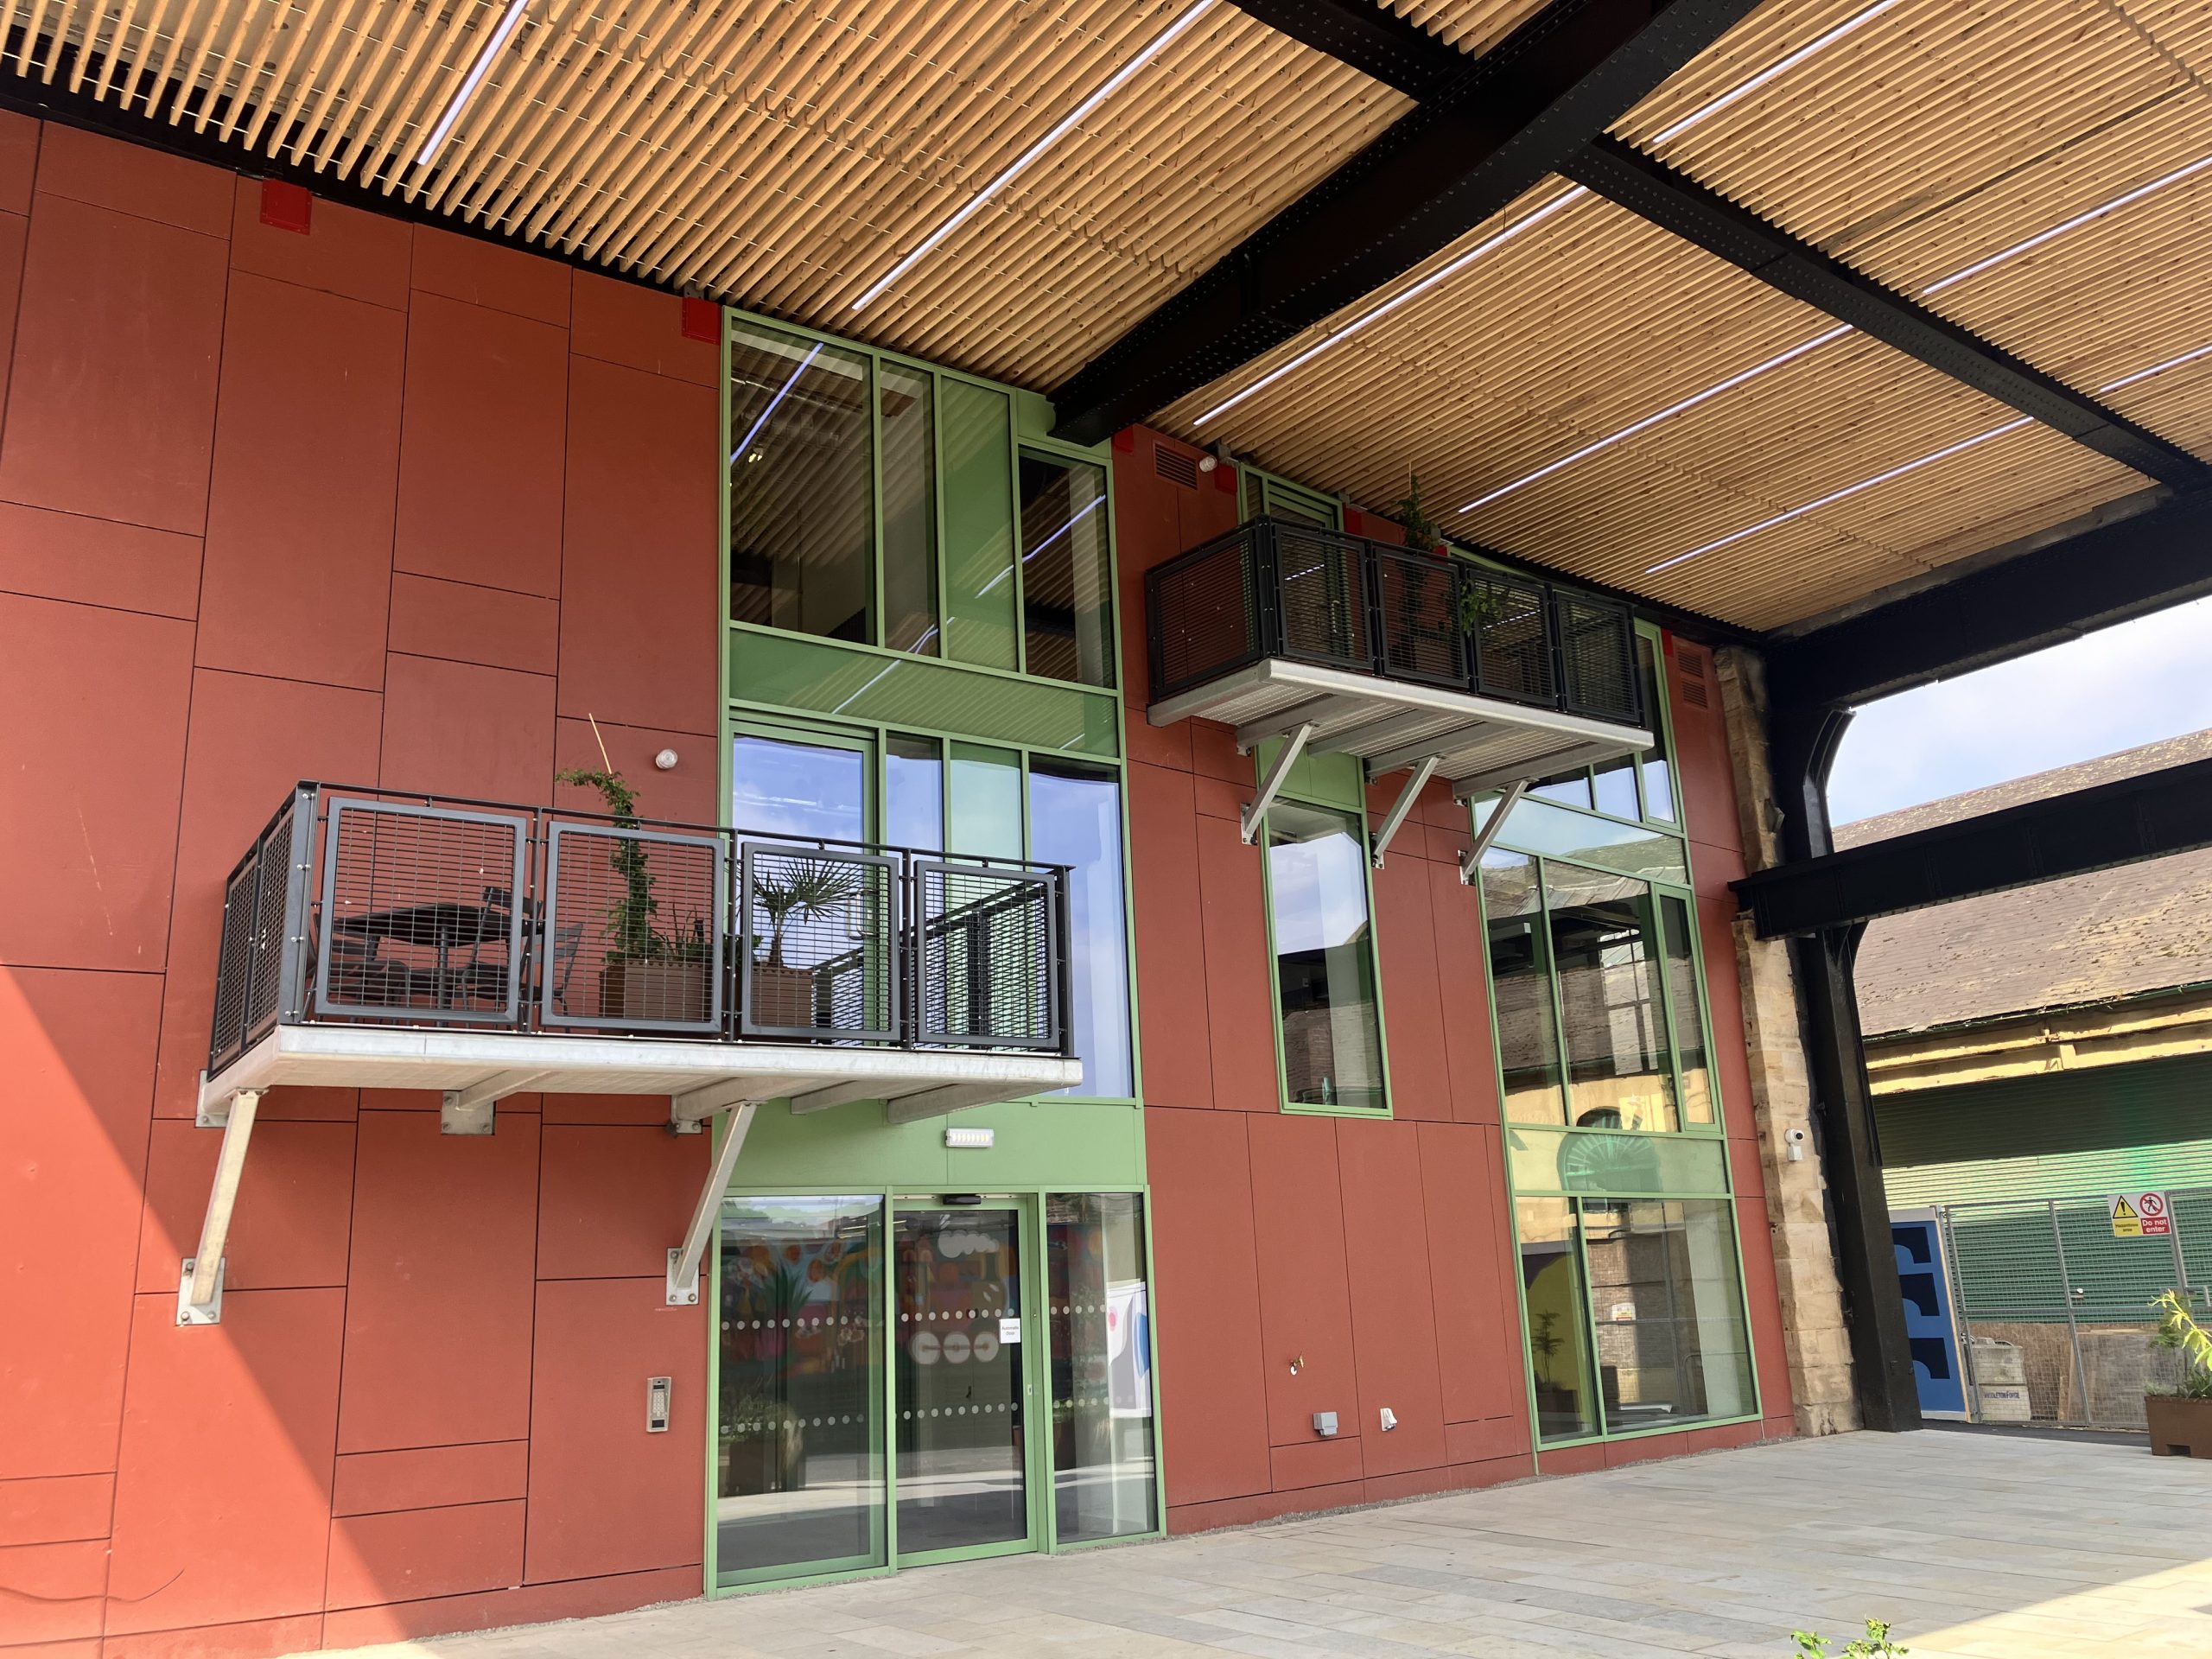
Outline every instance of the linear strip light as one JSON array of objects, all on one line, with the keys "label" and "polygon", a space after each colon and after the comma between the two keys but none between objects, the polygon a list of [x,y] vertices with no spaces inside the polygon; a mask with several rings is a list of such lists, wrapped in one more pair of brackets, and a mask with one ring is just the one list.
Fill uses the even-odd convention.
[{"label": "linear strip light", "polygon": [[[1657,573],[1856,493],[2032,423],[2031,417],[2024,416],[1872,477],[1777,516],[1647,568],[1646,575]],[[2163,360],[2146,368],[2104,383],[2097,390],[2106,393],[2139,383],[2177,367],[2212,356],[2212,343]]]},{"label": "linear strip light", "polygon": [[2022,416],[1840,489],[1646,568],[1647,575],[1661,572],[1776,526],[2033,423],[2033,417]]},{"label": "linear strip light", "polygon": [[[1564,195],[1466,253],[1401,295],[1331,334],[1249,386],[1196,417],[1193,426],[1201,425],[1246,399],[1459,271],[1530,226],[1588,194],[1586,187],[1576,186]],[[1751,92],[1899,3],[1903,0],[1879,0],[1874,4],[1732,89],[1702,105],[1658,135],[1654,143],[1663,143]]]},{"label": "linear strip light", "polygon": [[[1024,553],[1020,562],[1025,564],[1032,561],[1063,537],[1067,535],[1093,512],[1105,505],[1106,497],[1103,495],[1095,498],[1059,528],[1036,546]],[[1012,574],[1014,566],[1010,563],[977,591],[979,594],[990,592]]]},{"label": "linear strip light", "polygon": [[1126,64],[903,257],[852,303],[851,309],[857,312],[873,302],[1176,40],[1191,29],[1215,5],[1217,0],[1198,0],[1178,19],[1137,53]]},{"label": "linear strip light", "polygon": [[733,466],[750,446],[758,435],[824,348],[823,343],[817,343],[807,353],[731,453],[728,460]]},{"label": "linear strip light", "polygon": [[2023,240],[1931,283],[1919,290],[1923,296],[1934,294],[2014,257],[2194,175],[2212,167],[2212,155],[2208,155]]},{"label": "linear strip light", "polygon": [[1577,186],[1472,248],[1411,287],[1323,339],[1238,392],[1196,417],[1193,425],[1202,425],[1463,270],[1490,251],[1510,241],[1560,210],[1589,194],[1586,187]]},{"label": "linear strip light", "polygon": [[529,0],[511,0],[497,27],[479,54],[467,76],[452,98],[415,162],[416,167],[428,166],[435,158],[488,71],[492,62],[521,20]]}]

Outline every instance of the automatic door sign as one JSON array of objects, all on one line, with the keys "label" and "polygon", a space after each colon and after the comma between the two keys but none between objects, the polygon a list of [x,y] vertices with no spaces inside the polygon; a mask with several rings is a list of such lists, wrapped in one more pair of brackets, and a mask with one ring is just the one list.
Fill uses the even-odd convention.
[{"label": "automatic door sign", "polygon": [[2165,1193],[2155,1191],[2115,1194],[2107,1198],[2112,1230],[2114,1237],[2171,1236],[2172,1223]]}]

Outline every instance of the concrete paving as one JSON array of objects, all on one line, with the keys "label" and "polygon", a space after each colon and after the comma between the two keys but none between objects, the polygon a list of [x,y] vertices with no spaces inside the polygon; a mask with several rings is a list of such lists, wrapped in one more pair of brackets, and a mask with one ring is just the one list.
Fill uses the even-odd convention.
[{"label": "concrete paving", "polygon": [[2152,1458],[2143,1447],[1930,1432],[1788,1442],[1058,1558],[1024,1556],[917,1570],[881,1580],[683,1604],[616,1616],[359,1649],[383,1659],[874,1659],[884,1656],[1052,1656],[1057,1659],[1241,1654],[1278,1659],[1452,1654],[1500,1659],[1790,1658],[1792,1630],[1811,1627],[1841,1643],[1872,1615],[1918,1659],[2027,1659],[2212,1655],[2212,1462]]}]

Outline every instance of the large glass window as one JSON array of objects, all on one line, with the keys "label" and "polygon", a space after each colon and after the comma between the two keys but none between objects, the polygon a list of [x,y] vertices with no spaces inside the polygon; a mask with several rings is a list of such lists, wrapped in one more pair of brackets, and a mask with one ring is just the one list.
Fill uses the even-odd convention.
[{"label": "large glass window", "polygon": [[1494,848],[1485,851],[1481,871],[1489,947],[1491,982],[1508,1122],[1537,1123],[1565,1122],[1549,943],[1535,859]]},{"label": "large glass window", "polygon": [[1023,452],[1020,463],[1024,620],[1027,672],[1094,685],[1110,686],[1115,683],[1105,468],[1086,462],[1065,461]]},{"label": "large glass window", "polygon": [[1587,1308],[1577,1220],[1572,1199],[1539,1198],[1518,1199],[1516,1208],[1528,1353],[1534,1389],[1539,1439],[1548,1440],[1580,1439],[1599,1433]]},{"label": "large glass window", "polygon": [[880,365],[880,426],[883,456],[882,479],[884,645],[928,656],[939,654],[937,587],[936,462],[932,417],[932,376],[891,361]]},{"label": "large glass window", "polygon": [[880,1300],[883,1205],[876,1197],[725,1199],[720,1251],[719,1375],[715,1477],[717,1580],[727,1586],[810,1572],[848,1570],[884,1564],[885,1459],[879,1408],[884,1345]]},{"label": "large glass window", "polygon": [[1690,1124],[1710,1125],[1716,1122],[1716,1109],[1701,1014],[1703,1004],[1696,969],[1691,931],[1695,920],[1689,902],[1680,897],[1662,894],[1659,901],[1666,941],[1666,971],[1674,1017],[1683,1119]]},{"label": "large glass window", "polygon": [[1040,861],[1071,866],[1071,1020],[1077,1053],[1084,1065],[1084,1082],[1070,1092],[1090,1096],[1129,1097],[1135,1092],[1130,1050],[1127,931],[1124,914],[1119,779],[1107,769],[1039,757],[1032,760],[1029,782],[1031,856]]},{"label": "large glass window", "polygon": [[1681,1126],[1674,1090],[1651,889],[1642,882],[1552,862],[1545,866],[1548,921],[1559,988],[1571,1122],[1582,1128],[1671,1130]]},{"label": "large glass window", "polygon": [[1578,1199],[1586,1250],[1605,1431],[1618,1433],[1748,1415],[1754,1410],[1751,1366],[1728,1200]]},{"label": "large glass window", "polygon": [[870,360],[865,354],[742,321],[733,321],[730,332],[730,601],[732,619],[846,640],[872,641],[874,519],[873,444],[868,395]]},{"label": "large glass window", "polygon": [[1150,1328],[1142,1197],[1133,1193],[1055,1194],[1046,1200],[1047,1303],[1051,1339],[1052,1461],[1058,1539],[1065,1543],[1147,1533],[1157,1527]]},{"label": "large glass window", "polygon": [[1386,1105],[1363,830],[1357,813],[1280,799],[1268,811],[1265,835],[1285,1099],[1295,1105],[1377,1110]]}]

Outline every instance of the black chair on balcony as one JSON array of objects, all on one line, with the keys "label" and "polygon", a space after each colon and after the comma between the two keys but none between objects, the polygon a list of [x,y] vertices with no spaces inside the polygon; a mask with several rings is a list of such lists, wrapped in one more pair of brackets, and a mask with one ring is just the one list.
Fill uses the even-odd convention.
[{"label": "black chair on balcony", "polygon": [[328,995],[336,1002],[362,1007],[400,1008],[414,1006],[417,995],[435,1000],[437,987],[435,976],[422,973],[404,962],[381,956],[381,938],[333,930],[327,939]]}]

